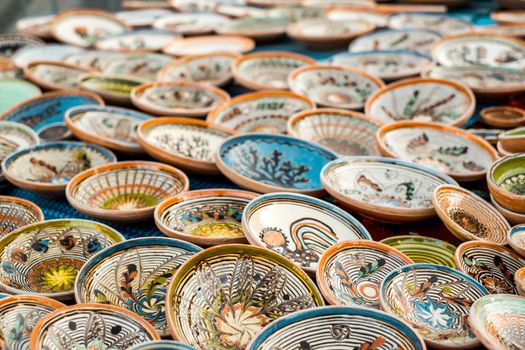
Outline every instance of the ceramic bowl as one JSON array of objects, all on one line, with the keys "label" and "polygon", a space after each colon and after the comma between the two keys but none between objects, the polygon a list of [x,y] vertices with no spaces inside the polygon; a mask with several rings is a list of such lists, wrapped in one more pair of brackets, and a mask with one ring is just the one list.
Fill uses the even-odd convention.
[{"label": "ceramic bowl", "polygon": [[147,80],[132,76],[128,76],[110,75],[98,73],[86,74],[79,78],[79,83],[81,88],[98,94],[108,103],[118,105],[124,105],[126,106],[131,104],[131,99],[130,95],[133,89],[147,82]]},{"label": "ceramic bowl", "polygon": [[508,221],[512,224],[516,225],[521,224],[525,224],[525,214],[518,213],[505,208],[495,201],[495,200],[492,195],[490,195],[492,204]]},{"label": "ceramic bowl", "polygon": [[479,341],[473,333],[468,322],[468,317],[471,306],[478,299],[488,294],[487,290],[472,278],[454,269],[439,265],[419,263],[400,267],[389,274],[382,283],[380,289],[381,304],[384,309],[398,318],[409,323],[425,341],[428,347],[443,349],[472,349],[480,345]]},{"label": "ceramic bowl", "polygon": [[38,321],[50,313],[58,309],[65,307],[66,305],[52,299],[39,296],[22,295],[24,296],[10,296],[0,300],[0,341],[5,349],[29,349],[30,336]]},{"label": "ceramic bowl", "polygon": [[13,77],[0,77],[0,94],[2,95],[2,99],[0,102],[0,114],[19,103],[26,101],[26,100],[40,96],[42,93],[39,87],[33,84],[23,80]]},{"label": "ceramic bowl", "polygon": [[253,50],[255,47],[255,43],[252,39],[241,36],[219,35],[215,35],[213,36],[202,36],[175,40],[164,48],[162,52],[175,56],[182,56],[204,54],[218,52],[230,52],[240,54]]},{"label": "ceramic bowl", "polygon": [[300,112],[293,116],[288,122],[288,134],[295,137],[321,145],[333,151],[341,156],[354,156],[363,155],[378,156],[380,154],[375,141],[375,134],[379,128],[379,124],[361,113],[336,109],[317,109],[309,111]]},{"label": "ceramic bowl", "polygon": [[137,129],[139,124],[144,121],[151,119],[151,116],[134,110],[116,107],[92,106],[80,106],[67,110],[65,114],[65,122],[67,126],[76,137],[82,141],[94,143],[120,153],[136,155],[145,153],[137,140]]},{"label": "ceramic bowl", "polygon": [[33,191],[45,196],[55,197],[63,196],[67,183],[77,174],[90,168],[116,162],[116,157],[112,152],[99,146],[78,142],[53,142],[24,148],[8,156],[2,163],[2,172],[6,179],[14,185],[29,191]]},{"label": "ceramic bowl", "polygon": [[80,87],[78,81],[79,77],[90,72],[90,70],[79,66],[57,61],[33,61],[24,67],[24,75],[26,78],[44,89],[51,90],[58,90],[77,89]]},{"label": "ceramic bowl", "polygon": [[30,35],[18,34],[8,34],[0,34],[0,56],[9,58],[16,54],[20,50],[26,48],[44,46],[44,41],[36,37]]},{"label": "ceramic bowl", "polygon": [[323,65],[311,65],[294,70],[288,77],[288,84],[293,92],[307,97],[319,105],[336,108],[353,109],[360,109],[364,106],[367,99],[376,91],[384,86],[382,80],[367,73],[353,68]]},{"label": "ceramic bowl", "polygon": [[215,30],[217,33],[225,35],[240,35],[248,37],[258,41],[270,41],[278,39],[285,34],[287,26],[290,23],[288,19],[280,17],[265,17],[253,18],[247,17],[245,18],[239,18],[224,22],[218,25]]},{"label": "ceramic bowl", "polygon": [[124,52],[154,52],[159,51],[177,37],[176,35],[168,31],[147,29],[142,29],[105,36],[97,40],[95,44],[95,49],[102,50]]},{"label": "ceramic bowl", "polygon": [[[525,153],[525,127],[522,127],[514,129],[501,133],[499,136],[499,142],[503,148],[509,152],[516,153]],[[525,110],[524,115],[525,117]]]},{"label": "ceramic bowl", "polygon": [[281,90],[289,90],[288,76],[291,72],[298,68],[314,64],[315,60],[309,57],[303,55],[292,53],[274,51],[276,52],[264,52],[249,54],[242,57],[236,60],[232,67],[233,76],[239,84],[249,89],[256,90],[274,89]]},{"label": "ceramic bowl", "polygon": [[411,120],[433,122],[449,125],[460,126],[466,123],[474,113],[476,105],[476,99],[471,89],[464,85],[452,81],[432,78],[416,78],[393,83],[375,92],[366,102],[365,113],[376,120],[386,124],[402,120]]},{"label": "ceramic bowl", "polygon": [[359,37],[350,44],[349,49],[350,52],[381,50],[406,50],[415,51],[424,55],[428,55],[433,44],[442,37],[436,32],[424,29],[403,29],[391,30],[383,30],[379,31]]},{"label": "ceramic bowl", "polygon": [[380,150],[383,155],[413,162],[426,166],[449,175],[459,181],[473,181],[483,178],[493,162],[498,158],[497,152],[488,142],[461,129],[454,127],[433,123],[410,121],[400,121],[381,127],[376,134],[376,139]]},{"label": "ceramic bowl", "polygon": [[379,242],[394,248],[410,258],[415,263],[420,263],[435,264],[453,268],[455,267],[454,260],[454,255],[457,247],[450,243],[432,237],[420,236],[403,235],[399,236],[393,236],[382,240]]},{"label": "ceramic bowl", "polygon": [[52,33],[55,39],[62,42],[79,47],[88,47],[93,46],[98,39],[109,35],[121,33],[130,29],[126,24],[119,20],[112,14],[106,11],[85,9],[72,10],[66,11],[59,14],[53,19],[52,26]]},{"label": "ceramic bowl", "polygon": [[176,34],[188,36],[199,35],[212,34],[221,24],[229,22],[229,18],[220,14],[212,13],[196,13],[172,13],[160,17],[153,22],[152,26],[157,29],[169,31]]},{"label": "ceramic bowl", "polygon": [[[20,123],[2,120],[0,120],[0,162],[8,156],[23,148],[39,144],[40,140],[37,134],[32,129],[25,125]],[[4,179],[1,168],[0,169],[0,181],[1,183]]]},{"label": "ceramic bowl", "polygon": [[265,193],[272,192],[293,192],[316,196],[320,196],[324,194],[320,178],[320,173],[323,166],[336,158],[335,154],[324,148],[296,138],[278,135],[252,133],[244,135],[231,137],[222,144],[216,154],[216,164],[220,171],[233,182],[239,186],[257,192]]},{"label": "ceramic bowl", "polygon": [[432,47],[431,53],[434,61],[443,66],[449,67],[468,66],[484,66],[522,70],[525,69],[525,42],[519,39],[508,36],[478,33],[471,33],[446,37],[435,43]]},{"label": "ceramic bowl", "polygon": [[524,296],[525,298],[525,267],[522,267],[516,271],[514,278],[514,280],[518,293],[518,295]]},{"label": "ceramic bowl", "polygon": [[8,196],[0,196],[0,237],[2,237],[13,231],[25,226],[38,222],[44,221],[44,215],[41,209],[35,203],[21,198]]},{"label": "ceramic bowl", "polygon": [[338,159],[326,165],[321,172],[321,180],[328,193],[353,211],[382,222],[400,223],[428,219],[435,215],[431,200],[432,192],[437,186],[444,184],[457,184],[452,178],[426,167],[409,162],[387,158],[359,156]]},{"label": "ceramic bowl", "polygon": [[60,309],[45,316],[36,326],[31,334],[30,343],[30,349],[80,349],[84,347],[88,349],[109,349],[122,350],[127,349],[136,344],[145,343],[160,339],[159,335],[150,323],[131,312],[122,308],[110,305],[96,304],[77,304]]},{"label": "ceramic bowl", "polygon": [[76,219],[59,219],[32,224],[14,231],[0,239],[0,288],[6,292],[13,294],[35,294],[61,300],[70,300],[73,296],[73,285],[78,271],[89,258],[106,247],[125,240],[121,234],[108,226],[92,221]]},{"label": "ceramic bowl", "polygon": [[85,50],[81,48],[69,45],[55,44],[46,44],[46,45],[34,47],[26,47],[17,51],[16,53],[11,59],[14,65],[18,68],[22,69],[31,62],[44,60],[49,61],[61,61],[70,55],[83,53]]},{"label": "ceramic bowl", "polygon": [[166,298],[167,319],[171,334],[174,339],[201,349],[216,347],[243,349],[264,327],[275,319],[295,311],[324,305],[323,299],[316,286],[302,270],[285,258],[268,250],[247,245],[224,245],[210,248],[189,258],[177,271],[171,282]]},{"label": "ceramic bowl", "polygon": [[118,306],[128,310],[149,322],[161,336],[169,336],[165,313],[165,296],[171,278],[180,266],[192,255],[203,250],[198,246],[175,239],[158,237],[144,237],[125,241],[110,247],[97,254],[86,263],[79,272],[75,282],[75,298],[77,303],[99,303]]},{"label": "ceramic bowl", "polygon": [[492,294],[518,294],[514,282],[514,275],[518,269],[525,266],[525,260],[513,251],[500,245],[488,242],[478,241],[469,241],[461,244],[456,251],[455,256],[455,264],[457,269],[467,274],[480,283]]},{"label": "ceramic bowl", "polygon": [[132,347],[128,350],[196,350],[195,348],[186,344],[179,342],[167,340],[161,340],[159,341],[154,341],[146,343],[142,343]]},{"label": "ceramic bowl", "polygon": [[145,151],[154,158],[174,165],[189,171],[206,174],[218,174],[219,172],[214,161],[214,156],[222,143],[230,136],[234,134],[234,132],[226,128],[203,121],[189,118],[167,117],[163,117],[144,122],[140,125],[137,131],[138,141]]},{"label": "ceramic bowl", "polygon": [[512,128],[518,127],[525,124],[525,110],[519,108],[506,106],[498,106],[496,107],[491,107],[485,108],[480,112],[481,120],[486,124],[492,127],[503,128],[507,129]]},{"label": "ceramic bowl", "polygon": [[249,202],[257,197],[256,193],[238,190],[222,189],[206,189],[187,192],[167,199],[156,207],[154,215],[157,227],[166,235],[203,246],[209,246],[233,243],[247,243],[243,230],[241,222],[244,209]]},{"label": "ceramic bowl", "polygon": [[347,347],[351,349],[377,349],[381,347],[396,349],[396,348],[409,350],[426,349],[423,339],[406,323],[381,311],[354,307],[332,306],[301,311],[281,318],[265,328],[248,346],[247,350],[298,349],[313,349],[317,346],[321,349],[337,349],[341,347]]},{"label": "ceramic bowl", "polygon": [[0,115],[0,120],[5,120],[18,122],[26,125],[33,129],[42,141],[51,141],[69,138],[71,134],[64,123],[64,115],[67,110],[73,107],[91,104],[104,105],[103,100],[97,95],[89,92],[77,91],[61,91],[57,92],[46,93],[39,97],[32,98],[15,105]]},{"label": "ceramic bowl", "polygon": [[106,75],[131,76],[141,78],[150,81],[155,81],[159,71],[168,65],[174,62],[174,58],[167,55],[154,53],[140,52],[138,53],[125,53],[113,54],[103,58],[100,61],[100,70]]},{"label": "ceramic bowl", "polygon": [[105,61],[117,56],[123,56],[123,53],[117,53],[108,51],[92,50],[87,50],[75,48],[80,51],[66,54],[61,60],[61,61],[88,69],[96,71],[103,71],[103,66]]},{"label": "ceramic bowl", "polygon": [[521,214],[525,214],[525,168],[524,164],[525,154],[516,154],[518,155],[508,156],[494,162],[487,173],[487,182],[490,193],[501,206],[509,210]]},{"label": "ceramic bowl", "polygon": [[166,198],[188,190],[189,186],[189,181],[185,174],[176,168],[160,163],[141,161],[128,161],[95,167],[81,173],[74,177],[69,183],[66,189],[66,197],[71,206],[83,213],[95,218],[117,222],[137,222],[151,219],[156,206]]},{"label": "ceramic bowl", "polygon": [[447,35],[462,34],[471,31],[473,27],[472,23],[457,17],[434,13],[429,13],[405,12],[403,13],[397,13],[390,16],[388,20],[388,27],[395,29],[423,29],[430,28],[444,36]]},{"label": "ceramic bowl", "polygon": [[513,228],[508,231],[508,242],[511,247],[518,253],[524,257],[525,257],[525,225],[521,224],[523,225],[518,225],[513,227]]},{"label": "ceramic bowl", "polygon": [[329,248],[340,241],[361,239],[368,240],[372,239],[365,227],[355,218],[332,204],[312,197],[296,194],[283,192],[262,195],[251,201],[244,210],[242,218],[243,230],[249,242],[253,245],[271,250],[285,257],[307,272],[315,273],[321,255]]},{"label": "ceramic bowl", "polygon": [[175,82],[162,82],[142,84],[131,91],[131,100],[135,106],[149,113],[160,115],[174,115],[192,117],[202,117],[218,106],[230,100],[229,94],[218,88],[207,84],[187,81],[177,81]]},{"label": "ceramic bowl", "polygon": [[404,254],[389,246],[372,241],[357,240],[340,242],[327,249],[320,259],[318,265],[316,275],[319,287],[326,300],[333,305],[339,305],[363,307],[377,309],[381,309],[379,301],[380,294],[379,289],[381,283],[390,272],[401,266],[413,264],[412,260]]},{"label": "ceramic bowl", "polygon": [[313,109],[316,107],[315,103],[309,99],[291,92],[283,91],[261,91],[240,95],[238,96],[211,111],[206,118],[208,122],[224,126],[233,130],[240,134],[244,134],[252,132],[279,133],[286,133],[287,122],[294,114]]},{"label": "ceramic bowl", "polygon": [[507,244],[507,233],[511,227],[505,218],[492,206],[482,198],[470,191],[460,187],[449,185],[443,185],[436,188],[432,195],[432,201],[435,211],[448,229],[455,236],[462,241],[475,240],[485,241],[501,245]]},{"label": "ceramic bowl", "polygon": [[[156,20],[162,17],[167,16],[173,14],[171,10],[159,7],[157,8],[153,7],[151,8],[143,7],[145,8],[132,9],[121,11],[116,12],[115,15],[119,20],[123,21],[127,25],[133,28],[138,28],[151,27]],[[123,1],[121,5],[128,5],[130,1]],[[154,3],[151,5],[155,5]]]}]

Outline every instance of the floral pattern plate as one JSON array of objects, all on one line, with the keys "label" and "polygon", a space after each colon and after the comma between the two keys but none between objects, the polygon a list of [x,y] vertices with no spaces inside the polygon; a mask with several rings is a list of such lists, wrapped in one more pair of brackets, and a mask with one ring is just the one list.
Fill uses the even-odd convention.
[{"label": "floral pattern plate", "polygon": [[24,76],[29,80],[47,90],[72,90],[80,88],[78,81],[81,76],[92,71],[89,69],[62,62],[54,61],[33,61],[24,67]]},{"label": "floral pattern plate", "polygon": [[508,231],[508,242],[511,247],[518,253],[522,256],[525,257],[525,224],[521,224],[521,225],[514,226],[513,228]]},{"label": "floral pattern plate", "polygon": [[389,17],[388,22],[388,27],[395,29],[423,29],[430,28],[444,36],[449,35],[460,34],[468,32],[473,29],[473,25],[468,21],[463,20],[457,17],[434,13],[400,12],[402,13],[396,13]]},{"label": "floral pattern plate", "polygon": [[0,196],[0,237],[2,237],[13,231],[25,226],[38,222],[44,221],[44,215],[41,209],[34,203],[21,198],[8,196]]},{"label": "floral pattern plate", "polygon": [[107,75],[132,76],[152,81],[156,80],[157,75],[159,71],[174,61],[173,57],[167,55],[154,53],[149,53],[122,53],[110,55],[100,61],[100,70]]},{"label": "floral pattern plate", "polygon": [[428,30],[418,29],[404,29],[390,30],[383,30],[359,37],[350,44],[349,51],[353,52],[379,50],[406,50],[415,51],[425,55],[428,55],[433,44],[442,37],[436,32]]},{"label": "floral pattern plate", "polygon": [[242,36],[220,35],[216,35],[212,36],[203,36],[186,38],[174,41],[163,49],[163,52],[175,56],[182,56],[202,54],[217,52],[231,52],[239,54],[250,51],[255,48],[255,43],[252,39]]},{"label": "floral pattern plate", "polygon": [[136,30],[129,32],[117,33],[119,34],[105,36],[97,40],[94,47],[99,50],[117,51],[124,52],[152,52],[159,51],[177,37],[172,33],[167,31],[157,30],[146,29],[142,30]]},{"label": "floral pattern plate", "polygon": [[[23,148],[39,144],[40,140],[37,134],[31,129],[25,125],[20,123],[2,120],[0,120],[0,162],[4,160],[8,156]],[[1,183],[4,179],[1,168],[0,169],[0,181]]]},{"label": "floral pattern plate", "polygon": [[0,114],[19,103],[26,101],[26,100],[40,96],[42,93],[40,89],[35,85],[29,82],[20,79],[16,79],[12,78],[10,79],[0,78],[0,95],[3,97],[0,101]]}]

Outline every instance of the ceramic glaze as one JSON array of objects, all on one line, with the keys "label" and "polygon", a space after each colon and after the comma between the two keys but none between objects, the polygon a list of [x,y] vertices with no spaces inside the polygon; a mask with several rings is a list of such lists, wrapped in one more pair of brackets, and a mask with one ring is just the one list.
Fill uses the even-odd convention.
[{"label": "ceramic glaze", "polygon": [[136,87],[146,82],[144,79],[132,76],[123,76],[94,73],[95,74],[85,74],[79,78],[79,83],[82,88],[99,94],[101,96],[107,101],[116,104],[121,104],[128,105],[130,102],[130,92]]},{"label": "ceramic glaze", "polygon": [[171,14],[160,17],[153,22],[153,28],[169,31],[181,35],[199,35],[213,33],[215,29],[219,27],[220,25],[229,21],[228,17],[213,13],[171,13]]}]

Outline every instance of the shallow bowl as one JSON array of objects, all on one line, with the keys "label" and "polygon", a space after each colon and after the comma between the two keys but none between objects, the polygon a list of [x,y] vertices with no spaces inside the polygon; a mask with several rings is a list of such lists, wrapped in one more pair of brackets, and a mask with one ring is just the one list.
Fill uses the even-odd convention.
[{"label": "shallow bowl", "polygon": [[46,90],[56,90],[79,89],[80,87],[78,80],[83,75],[87,73],[93,72],[93,70],[79,66],[59,61],[44,61],[33,61],[23,68],[25,78],[31,81]]},{"label": "shallow bowl", "polygon": [[143,78],[129,75],[114,75],[102,73],[91,73],[83,75],[79,79],[80,88],[99,94],[108,104],[122,105],[127,106],[131,104],[131,100],[130,95],[134,88],[139,86],[147,81]]},{"label": "shallow bowl", "polygon": [[508,210],[513,211],[519,214],[525,214],[525,154],[518,154],[502,158],[494,162],[487,173],[487,182],[489,190],[495,201],[501,206]]},{"label": "shallow bowl", "polygon": [[8,196],[0,196],[0,237],[4,236],[13,231],[25,226],[38,222],[44,221],[44,215],[41,209],[34,203],[21,198]]},{"label": "shallow bowl", "polygon": [[525,153],[525,127],[522,127],[514,129],[501,133],[499,136],[499,141],[501,145],[506,151],[514,153]]},{"label": "shallow bowl", "polygon": [[[40,143],[40,139],[36,133],[29,127],[21,123],[3,120],[0,120],[0,162],[4,160],[8,156],[23,148],[29,147]],[[4,180],[1,168],[0,169],[0,182]]]},{"label": "shallow bowl", "polygon": [[481,119],[484,123],[490,126],[498,128],[504,128],[506,129],[518,127],[525,124],[525,110],[518,108],[506,106],[500,106],[498,107],[491,107],[483,109],[480,113]]},{"label": "shallow bowl", "polygon": [[358,38],[351,43],[348,50],[353,53],[354,52],[378,50],[406,50],[415,51],[424,55],[428,55],[433,44],[441,38],[440,34],[434,31],[425,29],[398,29],[396,30],[390,29],[377,31],[370,34],[364,35]]}]

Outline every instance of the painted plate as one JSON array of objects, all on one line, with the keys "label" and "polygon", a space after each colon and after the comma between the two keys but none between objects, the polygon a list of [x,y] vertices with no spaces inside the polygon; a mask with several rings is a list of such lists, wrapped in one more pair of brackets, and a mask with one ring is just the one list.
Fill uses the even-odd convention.
[{"label": "painted plate", "polygon": [[175,40],[164,48],[162,52],[175,56],[181,56],[203,54],[215,52],[231,52],[239,54],[253,50],[255,47],[255,43],[252,39],[240,36],[220,35],[215,35],[213,36],[202,36]]},{"label": "painted plate", "polygon": [[256,40],[265,41],[269,41],[277,39],[285,34],[287,25],[291,22],[286,18],[280,17],[269,17],[266,16],[262,17],[250,17],[233,19],[219,24],[215,29],[218,34],[227,35],[242,35]]},{"label": "painted plate", "polygon": [[20,34],[0,34],[0,56],[5,57],[11,57],[17,53],[20,50],[24,48],[37,47],[44,45],[44,42],[40,39],[36,37],[28,35]]},{"label": "painted plate", "polygon": [[388,19],[388,14],[377,11],[373,8],[359,7],[350,6],[348,7],[335,7],[326,9],[325,12],[327,18],[333,20],[361,21],[365,21],[377,27],[386,27]]},{"label": "painted plate", "polygon": [[428,55],[433,44],[442,37],[436,32],[428,30],[418,29],[406,29],[390,30],[383,30],[359,37],[350,44],[349,51],[353,52],[379,50],[406,50],[415,51],[425,55]]},{"label": "painted plate", "polygon": [[518,225],[513,227],[508,233],[508,242],[511,247],[518,253],[522,256],[525,257],[525,224],[521,224],[523,225]]},{"label": "painted plate", "polygon": [[152,53],[121,53],[119,54],[115,54],[101,60],[100,69],[104,74],[110,75],[133,76],[152,81],[156,80],[157,75],[159,71],[174,61],[174,58],[168,55]]},{"label": "painted plate", "polygon": [[44,221],[44,215],[41,209],[34,203],[21,198],[8,196],[0,196],[0,238],[11,232],[20,228],[37,222]]},{"label": "painted plate", "polygon": [[12,57],[12,62],[19,68],[23,68],[33,61],[39,61],[43,60],[52,61],[63,61],[67,56],[77,54],[83,54],[85,50],[81,48],[68,45],[56,44],[46,44],[46,45],[34,47],[27,47],[20,50]]},{"label": "painted plate", "polygon": [[4,113],[4,112],[17,104],[36,97],[43,95],[39,87],[29,82],[19,79],[0,79],[0,96],[3,96],[0,100],[0,113]]},{"label": "painted plate", "polygon": [[160,341],[154,341],[146,343],[139,344],[128,349],[130,350],[196,350],[195,348],[186,344],[174,341],[166,340],[162,340]]},{"label": "painted plate", "polygon": [[447,35],[462,34],[471,31],[473,27],[472,23],[461,18],[434,13],[400,12],[402,13],[396,13],[389,17],[388,22],[388,27],[395,29],[423,29],[430,28],[444,36]]},{"label": "painted plate", "polygon": [[229,21],[229,18],[215,13],[172,13],[172,14],[160,17],[153,22],[153,27],[160,30],[166,30],[178,34],[187,36],[196,35],[211,34],[222,24]]},{"label": "painted plate", "polygon": [[128,76],[112,75],[96,73],[86,74],[79,78],[79,85],[84,89],[100,95],[103,99],[109,103],[123,105],[129,105],[131,102],[130,94],[133,89],[147,82],[145,79],[134,76]]},{"label": "painted plate", "polygon": [[[0,162],[3,161],[6,157],[23,148],[35,145],[40,143],[40,139],[32,129],[23,124],[4,120],[0,120]],[[0,170],[0,182],[4,180],[1,168]]]},{"label": "painted plate", "polygon": [[[166,16],[173,14],[171,10],[159,8],[144,8],[140,9],[125,11],[120,11],[115,13],[116,17],[127,25],[134,28],[143,27],[147,27],[152,26],[155,21],[160,18]],[[123,6],[126,1],[123,1]]]},{"label": "painted plate", "polygon": [[24,67],[24,74],[26,79],[30,80],[44,89],[51,90],[72,90],[80,88],[79,79],[82,75],[92,71],[91,70],[81,67],[57,61],[33,61]]},{"label": "painted plate", "polygon": [[80,52],[74,52],[65,56],[63,59],[64,62],[78,66],[88,69],[98,71],[102,71],[106,61],[115,57],[120,57],[125,55],[123,53],[119,53],[107,51],[93,50],[87,50],[76,48]]},{"label": "painted plate", "polygon": [[159,51],[177,37],[172,32],[157,30],[145,29],[143,30],[137,30],[105,36],[97,40],[94,47],[99,50],[126,52],[150,52]]}]

